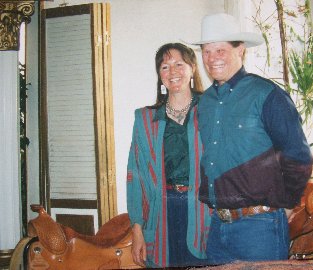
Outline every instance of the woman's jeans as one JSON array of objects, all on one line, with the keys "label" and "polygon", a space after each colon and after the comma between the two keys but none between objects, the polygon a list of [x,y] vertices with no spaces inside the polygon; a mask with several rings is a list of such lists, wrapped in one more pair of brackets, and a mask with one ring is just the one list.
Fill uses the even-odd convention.
[{"label": "woman's jeans", "polygon": [[187,238],[188,212],[188,192],[180,192],[173,190],[167,190],[167,204],[168,232],[169,256],[169,265],[172,267],[185,266],[189,266],[206,265],[206,260],[199,259],[192,255],[187,246],[186,238]]},{"label": "woman's jeans", "polygon": [[208,264],[215,265],[223,264],[238,260],[247,261],[257,261],[280,260],[284,260],[288,258],[289,240],[288,221],[284,209],[278,209],[277,211],[247,216],[243,216],[229,223],[224,222],[220,219],[215,211],[213,212],[212,221],[207,242],[207,247],[206,251],[208,260]]}]

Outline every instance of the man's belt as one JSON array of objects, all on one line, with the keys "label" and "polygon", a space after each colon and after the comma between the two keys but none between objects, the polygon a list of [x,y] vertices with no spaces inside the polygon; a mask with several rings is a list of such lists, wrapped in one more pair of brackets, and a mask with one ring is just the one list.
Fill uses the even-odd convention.
[{"label": "man's belt", "polygon": [[272,207],[257,205],[259,206],[253,206],[245,208],[235,209],[216,209],[216,211],[220,219],[224,222],[230,223],[231,222],[241,217],[246,216],[260,214],[268,212],[272,212],[278,209],[276,208],[272,208]]}]

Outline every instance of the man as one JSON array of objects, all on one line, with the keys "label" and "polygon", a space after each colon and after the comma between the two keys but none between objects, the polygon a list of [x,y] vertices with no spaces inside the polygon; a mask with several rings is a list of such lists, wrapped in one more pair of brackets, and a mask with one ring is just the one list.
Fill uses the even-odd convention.
[{"label": "man", "polygon": [[240,31],[239,25],[235,18],[226,14],[215,14],[204,18],[202,24],[202,40],[192,44],[201,46],[203,62],[207,72],[213,83],[202,96],[199,105],[199,126],[204,147],[204,152],[201,162],[201,182],[199,198],[214,210],[207,245],[206,253],[210,264],[222,264],[237,260],[255,261],[260,260],[282,260],[288,258],[289,239],[288,232],[288,222],[285,209],[292,209],[299,201],[312,171],[312,155],[301,126],[300,117],[289,95],[277,85],[271,81],[256,75],[247,73],[242,65],[246,47],[256,46],[262,44],[262,37],[258,34]]}]

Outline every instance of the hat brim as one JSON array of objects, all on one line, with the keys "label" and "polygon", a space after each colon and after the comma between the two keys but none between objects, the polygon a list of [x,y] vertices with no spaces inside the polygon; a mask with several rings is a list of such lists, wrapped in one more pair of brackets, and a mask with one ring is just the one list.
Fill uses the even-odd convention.
[{"label": "hat brim", "polygon": [[237,41],[241,41],[244,42],[246,47],[253,47],[261,45],[264,41],[263,37],[260,35],[255,33],[249,32],[240,32],[242,33],[237,33],[232,35],[224,36],[218,36],[210,38],[196,42],[192,42],[188,44],[195,45],[201,45],[210,43],[221,42]]}]

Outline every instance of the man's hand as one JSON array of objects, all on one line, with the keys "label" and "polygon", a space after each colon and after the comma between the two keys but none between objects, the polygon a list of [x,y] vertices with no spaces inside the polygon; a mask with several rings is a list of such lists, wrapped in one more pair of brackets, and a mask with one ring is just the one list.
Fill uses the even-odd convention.
[{"label": "man's hand", "polygon": [[143,235],[142,229],[140,225],[138,224],[134,224],[132,231],[133,238],[132,239],[132,253],[133,261],[137,264],[143,267],[145,267],[146,255],[146,244]]}]

